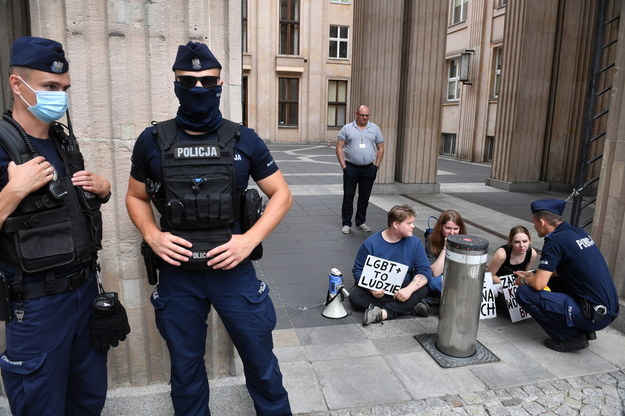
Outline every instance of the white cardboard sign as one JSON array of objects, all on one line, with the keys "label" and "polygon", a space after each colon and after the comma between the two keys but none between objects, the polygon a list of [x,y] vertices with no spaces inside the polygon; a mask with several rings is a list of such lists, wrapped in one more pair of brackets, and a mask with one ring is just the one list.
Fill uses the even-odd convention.
[{"label": "white cardboard sign", "polygon": [[374,256],[368,255],[365,261],[358,284],[361,287],[375,291],[384,290],[385,294],[394,295],[401,287],[409,267],[403,264]]},{"label": "white cardboard sign", "polygon": [[509,274],[511,275],[500,276],[502,287],[503,292],[506,302],[512,323],[516,322],[530,318],[532,316],[527,312],[519,305],[516,299],[516,291],[518,286],[514,283],[516,278],[516,275]]},{"label": "white cardboard sign", "polygon": [[485,274],[483,287],[482,292],[482,300],[480,308],[480,319],[489,319],[496,318],[497,316],[495,301],[495,291],[496,289],[493,285],[491,272],[486,272]]}]

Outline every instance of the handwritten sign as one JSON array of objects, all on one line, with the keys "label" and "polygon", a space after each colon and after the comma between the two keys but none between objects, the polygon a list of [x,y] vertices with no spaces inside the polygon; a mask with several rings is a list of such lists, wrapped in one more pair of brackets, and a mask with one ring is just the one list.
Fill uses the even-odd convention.
[{"label": "handwritten sign", "polygon": [[377,291],[384,290],[385,294],[394,295],[401,287],[409,267],[397,262],[393,262],[376,256],[368,255],[365,261],[358,284],[361,287],[368,289]]},{"label": "handwritten sign", "polygon": [[493,285],[491,272],[486,272],[485,274],[483,287],[482,292],[482,300],[480,308],[480,319],[489,319],[496,318],[497,316],[495,301],[495,293],[496,289]]},{"label": "handwritten sign", "polygon": [[518,303],[516,297],[516,291],[518,286],[515,283],[516,276],[511,274],[511,275],[500,276],[502,287],[503,292],[511,319],[512,323],[531,318],[531,315],[522,308]]}]

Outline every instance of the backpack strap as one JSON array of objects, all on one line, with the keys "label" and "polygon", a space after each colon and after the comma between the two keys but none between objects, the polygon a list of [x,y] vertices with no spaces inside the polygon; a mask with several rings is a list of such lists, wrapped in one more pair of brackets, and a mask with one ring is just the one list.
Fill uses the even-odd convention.
[{"label": "backpack strap", "polygon": [[9,115],[4,115],[0,122],[0,144],[4,149],[12,160],[17,164],[21,164],[33,158],[33,154],[27,149],[23,139],[12,123],[11,123],[5,119]]}]

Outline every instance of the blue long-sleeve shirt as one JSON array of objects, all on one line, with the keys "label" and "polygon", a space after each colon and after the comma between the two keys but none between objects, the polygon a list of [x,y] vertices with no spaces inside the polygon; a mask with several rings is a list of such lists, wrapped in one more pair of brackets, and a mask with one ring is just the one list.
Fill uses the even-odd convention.
[{"label": "blue long-sleeve shirt", "polygon": [[395,262],[401,263],[407,265],[409,269],[404,278],[403,287],[410,283],[410,282],[416,274],[421,274],[425,276],[429,282],[432,276],[429,262],[422,244],[418,238],[414,236],[403,238],[399,241],[395,243],[388,242],[382,238],[381,231],[367,238],[361,246],[356,256],[352,272],[356,283],[359,281],[367,256],[371,255]]}]

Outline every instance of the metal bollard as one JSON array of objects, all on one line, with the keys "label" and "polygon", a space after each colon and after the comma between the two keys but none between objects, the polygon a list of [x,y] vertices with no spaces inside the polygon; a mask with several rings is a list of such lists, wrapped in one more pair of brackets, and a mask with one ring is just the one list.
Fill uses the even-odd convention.
[{"label": "metal bollard", "polygon": [[437,335],[436,348],[443,353],[450,356],[462,358],[470,357],[475,354],[483,283],[487,257],[488,241],[480,237],[465,235],[452,235],[447,238],[443,288],[440,305],[439,320]]}]

